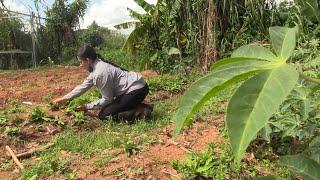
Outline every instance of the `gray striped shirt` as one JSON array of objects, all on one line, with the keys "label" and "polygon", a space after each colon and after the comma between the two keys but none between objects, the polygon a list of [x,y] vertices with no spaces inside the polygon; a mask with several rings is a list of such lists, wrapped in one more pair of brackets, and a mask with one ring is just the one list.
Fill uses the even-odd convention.
[{"label": "gray striped shirt", "polygon": [[86,104],[85,105],[86,109],[98,109],[110,103],[114,98],[119,96],[144,87],[146,83],[145,82],[141,75],[135,72],[124,71],[119,68],[105,62],[97,58],[93,65],[93,70],[81,85],[76,86],[71,92],[64,96],[64,98],[73,99],[81,95],[91,88],[92,86],[96,86],[99,90],[102,96],[99,100]]}]

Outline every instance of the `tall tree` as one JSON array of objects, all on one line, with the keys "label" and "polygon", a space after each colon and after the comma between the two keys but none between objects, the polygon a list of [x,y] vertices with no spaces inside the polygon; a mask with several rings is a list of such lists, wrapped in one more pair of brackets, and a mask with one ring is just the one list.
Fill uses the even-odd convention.
[{"label": "tall tree", "polygon": [[76,0],[70,4],[67,3],[67,0],[55,0],[51,8],[46,11],[47,18],[46,23],[47,28],[52,31],[55,41],[55,47],[57,55],[57,63],[60,64],[62,57],[62,51],[64,44],[76,43],[74,32],[75,28],[79,26],[79,19],[84,16],[85,11],[87,7],[88,0]]}]

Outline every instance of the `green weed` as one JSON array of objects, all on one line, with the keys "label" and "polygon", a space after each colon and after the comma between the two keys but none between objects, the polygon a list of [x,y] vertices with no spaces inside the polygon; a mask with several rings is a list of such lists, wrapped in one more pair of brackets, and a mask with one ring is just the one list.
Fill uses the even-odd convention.
[{"label": "green weed", "polygon": [[122,67],[127,69],[130,70],[140,71],[142,69],[141,66],[141,62],[139,59],[142,57],[137,57],[135,58],[127,53],[119,49],[107,49],[109,50],[104,50],[102,53],[103,58]]},{"label": "green weed", "polygon": [[63,120],[56,116],[57,117],[52,117],[47,115],[44,111],[44,110],[39,107],[35,107],[37,108],[34,108],[32,112],[30,113],[30,117],[31,121],[40,121],[42,120],[46,122],[51,122],[57,124],[61,126],[64,126],[65,124]]},{"label": "green weed", "polygon": [[85,122],[86,118],[84,114],[84,112],[74,112],[74,119],[73,117],[74,121],[74,124],[83,124],[81,123]]},{"label": "green weed", "polygon": [[7,125],[8,119],[4,114],[0,114],[0,124],[2,127]]},{"label": "green weed", "polygon": [[40,158],[40,162],[36,165],[32,167],[30,167],[23,171],[21,178],[22,180],[37,179],[42,176],[53,174],[64,174],[68,172],[68,166],[69,162],[64,158],[59,156],[60,149],[59,148],[55,148],[53,149],[45,152],[41,154]]},{"label": "green weed", "polygon": [[94,101],[100,98],[100,94],[97,88],[93,88],[93,89],[89,91],[81,96],[74,99],[68,103],[68,104],[63,111],[64,113],[69,114],[74,114],[75,111],[78,106],[84,104]]},{"label": "green weed", "polygon": [[[201,179],[206,178],[221,179],[225,179],[231,165],[232,161],[231,154],[227,155],[223,154],[219,156],[214,152],[215,146],[212,142],[203,153],[193,153],[182,162],[176,161],[174,161],[172,165],[174,169],[181,173],[184,179]],[[227,154],[227,152],[223,153]]]},{"label": "green weed", "polygon": [[47,116],[43,110],[39,107],[35,107],[32,112],[31,111],[30,117],[32,121],[45,120],[49,119],[47,117]]},{"label": "green weed", "polygon": [[124,145],[124,149],[128,157],[130,157],[132,155],[136,154],[140,149],[138,144],[134,141],[130,139],[126,139],[128,140],[125,140]]}]

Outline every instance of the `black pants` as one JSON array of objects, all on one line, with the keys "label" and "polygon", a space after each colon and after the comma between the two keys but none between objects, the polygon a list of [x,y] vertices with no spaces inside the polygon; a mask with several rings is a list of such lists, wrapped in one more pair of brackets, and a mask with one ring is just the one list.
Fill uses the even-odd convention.
[{"label": "black pants", "polygon": [[118,113],[125,111],[127,111],[133,109],[144,100],[147,95],[149,91],[149,88],[147,84],[144,87],[130,92],[128,94],[124,94],[118,97],[113,101],[109,104],[102,108],[102,109],[99,113],[99,119],[104,120],[108,117],[106,116],[111,116],[115,118],[117,118]]}]

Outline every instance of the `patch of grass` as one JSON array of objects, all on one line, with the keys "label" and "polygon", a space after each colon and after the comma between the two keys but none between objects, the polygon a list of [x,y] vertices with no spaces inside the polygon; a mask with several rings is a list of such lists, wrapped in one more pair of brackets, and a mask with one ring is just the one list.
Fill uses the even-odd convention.
[{"label": "patch of grass", "polygon": [[174,111],[175,101],[171,100],[165,100],[167,101],[160,102],[156,102],[153,113],[152,114],[152,119],[148,121],[144,120],[140,120],[135,123],[131,125],[129,125],[125,123],[120,123],[112,121],[107,121],[104,126],[105,131],[115,132],[129,135],[132,134],[136,134],[140,135],[145,134],[152,130],[163,127],[169,123],[170,123],[172,114]]},{"label": "patch of grass", "polygon": [[173,93],[177,93],[181,91],[183,84],[184,86],[187,82],[187,79],[184,77],[180,75],[175,75],[177,76],[160,76],[154,77],[147,79],[147,83],[148,83],[151,94],[155,92],[160,90],[167,91]]},{"label": "patch of grass", "polygon": [[99,152],[100,152],[105,149],[112,147],[120,147],[121,143],[121,137],[117,136],[114,136],[107,133],[98,131],[84,132],[79,132],[69,131],[55,137],[54,141],[57,147],[72,152],[80,152],[84,154],[85,156],[89,156],[94,153]]},{"label": "patch of grass", "polygon": [[234,162],[230,143],[227,139],[228,135],[227,129],[226,128],[222,130],[220,135],[226,140],[219,144],[215,144],[211,143],[205,151],[201,153],[194,153],[187,155],[183,161],[174,161],[172,164],[173,168],[175,169],[182,175],[183,179],[253,179],[260,176],[277,176],[289,179],[293,179],[292,173],[288,169],[277,164],[277,161],[271,161],[267,159],[260,159],[255,156],[255,160],[245,159],[239,164],[234,164]]},{"label": "patch of grass", "polygon": [[10,102],[10,107],[8,108],[4,111],[6,113],[4,114],[8,114],[19,113],[24,112],[24,110],[21,104],[18,100],[14,99],[11,99]]},{"label": "patch of grass", "polygon": [[140,149],[139,144],[136,142],[130,139],[126,139],[124,143],[124,149],[128,157],[130,157],[132,155],[136,154]]},{"label": "patch of grass", "polygon": [[4,132],[6,134],[10,136],[14,136],[17,135],[20,130],[19,128],[15,126],[11,127],[6,126]]},{"label": "patch of grass", "polygon": [[65,174],[69,171],[68,169],[69,161],[64,158],[59,156],[60,148],[54,148],[52,149],[42,153],[40,156],[40,161],[34,166],[28,168],[22,172],[21,180],[37,179],[43,176],[54,174]]},{"label": "patch of grass", "polygon": [[0,114],[0,123],[1,127],[3,127],[7,125],[8,119],[9,118],[5,117],[7,116],[1,113]]}]

